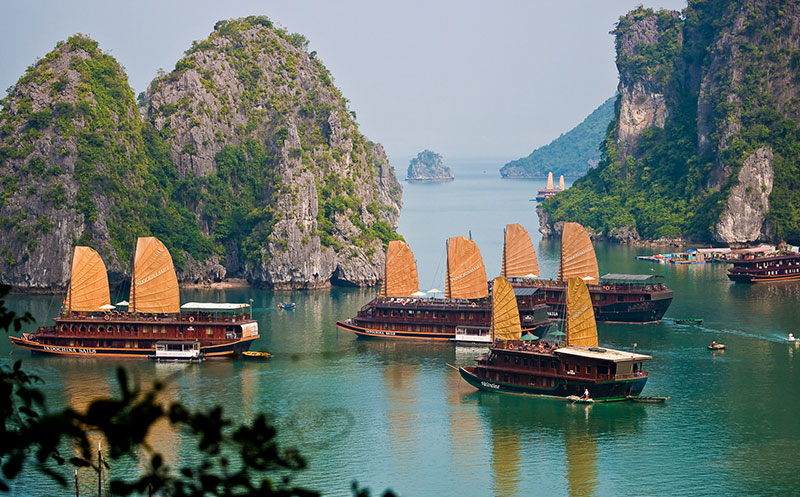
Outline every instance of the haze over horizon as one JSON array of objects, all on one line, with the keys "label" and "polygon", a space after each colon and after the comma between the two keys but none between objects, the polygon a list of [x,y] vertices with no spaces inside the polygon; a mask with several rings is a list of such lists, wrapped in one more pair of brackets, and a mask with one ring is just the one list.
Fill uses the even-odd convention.
[{"label": "haze over horizon", "polygon": [[544,5],[505,1],[493,6],[480,2],[406,2],[401,5],[380,5],[364,0],[336,2],[287,2],[243,0],[219,4],[208,0],[164,2],[145,0],[134,3],[81,0],[69,3],[47,0],[41,2],[5,5],[0,23],[0,40],[6,48],[0,61],[0,89],[12,86],[37,59],[52,50],[56,43],[78,32],[89,35],[124,66],[135,94],[143,91],[161,68],[169,72],[193,41],[207,38],[217,20],[263,14],[289,31],[303,34],[334,77],[335,83],[349,101],[364,135],[384,145],[394,167],[403,171],[411,157],[426,148],[438,152],[447,161],[483,161],[500,165],[526,155],[574,127],[617,90],[617,74],[612,30],[619,17],[643,2],[645,7],[679,10],[686,6],[686,0],[610,0],[601,3],[585,0]]}]

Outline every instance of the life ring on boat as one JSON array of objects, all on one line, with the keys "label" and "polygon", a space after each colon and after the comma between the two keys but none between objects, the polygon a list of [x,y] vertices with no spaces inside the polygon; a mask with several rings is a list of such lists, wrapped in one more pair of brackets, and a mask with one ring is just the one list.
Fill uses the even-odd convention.
[{"label": "life ring on boat", "polygon": [[110,320],[110,316],[109,314],[105,314],[104,316],[104,320],[108,321]]},{"label": "life ring on boat", "polygon": [[195,320],[193,316],[189,316],[188,320],[190,323],[195,321],[193,320]]},{"label": "life ring on boat", "polygon": [[604,285],[603,288],[603,290],[608,291],[610,290],[610,286],[608,285]]},{"label": "life ring on boat", "polygon": [[508,349],[513,351],[514,347],[513,343],[509,343],[508,345]]}]

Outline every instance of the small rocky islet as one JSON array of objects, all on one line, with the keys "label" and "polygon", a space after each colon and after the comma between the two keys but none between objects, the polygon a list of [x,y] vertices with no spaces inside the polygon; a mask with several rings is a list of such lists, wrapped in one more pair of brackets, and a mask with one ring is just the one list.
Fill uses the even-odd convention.
[{"label": "small rocky islet", "polygon": [[444,164],[441,155],[435,152],[426,149],[420,153],[410,161],[406,181],[411,182],[446,182],[454,180],[454,176],[450,168]]}]

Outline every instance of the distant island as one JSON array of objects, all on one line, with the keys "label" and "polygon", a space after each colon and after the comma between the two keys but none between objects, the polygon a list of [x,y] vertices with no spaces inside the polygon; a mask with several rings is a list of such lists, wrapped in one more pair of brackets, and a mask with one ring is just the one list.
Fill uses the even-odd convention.
[{"label": "distant island", "polygon": [[454,176],[450,168],[444,165],[441,155],[429,150],[424,150],[411,160],[408,169],[408,175],[406,179],[409,182],[439,182],[454,181]]},{"label": "distant island", "polygon": [[577,178],[583,176],[590,168],[595,166],[599,163],[600,155],[599,145],[604,140],[607,128],[614,116],[614,103],[615,97],[611,97],[596,109],[578,125],[560,136],[548,144],[534,150],[529,156],[509,162],[500,169],[501,176],[505,178],[545,178],[550,171],[557,175],[563,175],[568,178]]}]

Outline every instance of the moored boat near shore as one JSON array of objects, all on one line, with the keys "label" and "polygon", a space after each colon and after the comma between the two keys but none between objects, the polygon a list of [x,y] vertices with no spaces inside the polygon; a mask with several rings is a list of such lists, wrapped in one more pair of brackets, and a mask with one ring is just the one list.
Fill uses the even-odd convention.
[{"label": "moored boat near shore", "polygon": [[751,283],[800,279],[800,253],[794,252],[785,252],[767,256],[758,256],[754,254],[749,254],[737,259],[728,259],[733,266],[728,272],[728,278],[732,281],[738,283]]},{"label": "moored boat near shore", "polygon": [[[544,303],[548,305],[551,319],[565,319],[565,293],[567,289],[567,279],[573,276],[583,279],[589,290],[595,317],[598,321],[625,323],[652,323],[661,320],[673,300],[673,291],[667,288],[661,275],[615,274],[611,273],[600,277],[595,252],[588,234],[579,223],[565,223],[562,235],[561,261],[558,278],[554,280],[539,279],[534,277],[510,278],[510,282],[514,288],[537,288],[541,292]],[[527,239],[530,245],[530,236],[521,226],[513,236]],[[535,253],[527,257],[535,259]],[[512,243],[507,239],[506,244]]]},{"label": "moored boat near shore", "polygon": [[61,313],[50,326],[40,326],[34,333],[23,333],[21,337],[10,336],[12,344],[35,353],[75,357],[102,356],[148,358],[156,355],[158,344],[166,351],[174,344],[198,341],[200,354],[206,358],[238,354],[249,349],[251,343],[259,337],[257,322],[252,319],[250,305],[235,303],[188,303],[180,306],[179,291],[172,259],[166,247],[156,237],[138,238],[131,281],[131,292],[127,311],[118,311],[111,303],[105,266],[97,252],[87,247],[76,247],[73,258],[70,283]]},{"label": "moored boat near shore", "polygon": [[[653,358],[647,355],[612,349],[598,346],[596,324],[590,303],[590,296],[585,284],[580,278],[572,277],[569,281],[567,300],[567,316],[565,330],[565,345],[547,340],[523,341],[515,332],[513,338],[496,340],[490,348],[489,352],[476,360],[476,365],[458,368],[462,378],[476,388],[488,391],[567,399],[571,396],[582,396],[587,389],[593,401],[620,401],[639,396],[647,381],[648,373],[643,368],[643,363]],[[494,305],[510,305],[509,302],[496,301]]]},{"label": "moored boat near shore", "polygon": [[[386,259],[386,269],[381,295],[364,305],[355,317],[337,322],[337,327],[363,337],[387,338],[412,340],[455,341],[474,343],[489,343],[489,332],[492,314],[489,292],[483,260],[476,244],[465,237],[454,237],[448,241],[446,287],[444,299],[419,298],[417,269],[413,254],[406,244],[400,241],[389,242]],[[519,312],[526,331],[541,335],[549,328],[550,321],[547,315],[547,306],[539,301],[539,296],[529,290],[521,292]]]}]

